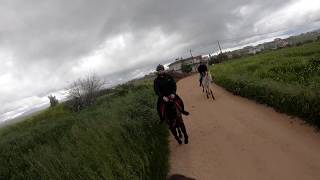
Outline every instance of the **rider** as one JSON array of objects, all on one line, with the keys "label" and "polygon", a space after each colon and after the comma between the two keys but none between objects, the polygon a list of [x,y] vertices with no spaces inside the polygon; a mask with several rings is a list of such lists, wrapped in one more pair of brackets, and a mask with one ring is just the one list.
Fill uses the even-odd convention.
[{"label": "rider", "polygon": [[176,83],[174,79],[170,75],[165,73],[163,65],[159,64],[156,69],[158,73],[156,78],[154,81],[154,90],[157,95],[158,95],[157,108],[157,109],[161,122],[163,122],[164,118],[165,117],[162,117],[160,110],[160,108],[163,102],[167,102],[170,100],[168,99],[173,99],[178,102],[181,106],[181,113],[185,115],[189,115],[189,112],[185,111],[183,102],[180,97],[176,94]]},{"label": "rider", "polygon": [[206,63],[203,61],[201,61],[199,67],[198,65],[198,69],[197,69],[200,75],[200,80],[199,78],[200,83],[200,87],[202,85],[202,81],[203,77],[205,77],[206,72],[208,72],[208,69]]}]

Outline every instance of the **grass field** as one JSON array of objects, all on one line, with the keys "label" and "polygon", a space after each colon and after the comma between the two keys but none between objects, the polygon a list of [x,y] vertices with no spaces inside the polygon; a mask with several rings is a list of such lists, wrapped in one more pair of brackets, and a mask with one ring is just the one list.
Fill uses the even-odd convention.
[{"label": "grass field", "polygon": [[84,110],[78,113],[71,112],[64,104],[60,104],[22,122],[9,127],[0,129],[0,179],[104,179],[128,179],[132,180],[137,179],[165,179],[169,169],[168,158],[169,151],[168,144],[168,132],[166,126],[162,126],[158,125],[158,118],[154,107],[156,98],[151,85],[141,84],[139,85],[124,85],[112,90],[105,91],[104,95],[100,96],[95,105]]},{"label": "grass field", "polygon": [[301,46],[282,49],[261,54],[232,60],[211,67],[211,72],[215,78],[215,82],[230,91],[236,94],[253,99],[261,103],[267,104],[282,112],[302,117],[308,122],[320,127],[320,41],[306,44]]}]

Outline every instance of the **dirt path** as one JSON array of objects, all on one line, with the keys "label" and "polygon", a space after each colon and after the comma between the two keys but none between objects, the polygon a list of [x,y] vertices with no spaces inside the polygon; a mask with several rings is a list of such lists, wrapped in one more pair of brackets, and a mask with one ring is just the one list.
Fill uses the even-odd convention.
[{"label": "dirt path", "polygon": [[184,117],[185,122],[189,135],[190,143],[187,145],[178,145],[174,139],[170,136],[171,159],[170,157],[171,169],[170,174],[178,173],[201,180],[294,180],[312,180],[316,179],[320,180],[320,133],[316,133],[314,128],[302,124],[304,122],[297,118],[291,118],[286,115],[275,112],[273,109],[246,99],[233,95],[221,88],[215,85],[213,85],[216,101],[208,100],[199,88],[197,74],[179,81],[178,86],[178,94],[180,94],[185,102],[186,108],[192,115]]}]

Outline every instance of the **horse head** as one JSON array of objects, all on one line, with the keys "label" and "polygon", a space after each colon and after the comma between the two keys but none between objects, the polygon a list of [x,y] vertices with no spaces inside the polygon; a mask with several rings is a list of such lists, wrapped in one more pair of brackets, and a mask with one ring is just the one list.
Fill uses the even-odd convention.
[{"label": "horse head", "polygon": [[168,119],[176,119],[177,117],[177,108],[175,102],[170,100],[170,101],[167,102],[165,106],[166,108],[165,107],[166,113],[166,115]]},{"label": "horse head", "polygon": [[181,113],[176,102],[172,99],[168,99],[170,100],[167,102],[165,102],[164,107],[164,112],[165,110],[164,115],[166,116],[164,116],[167,121],[167,123],[171,126],[175,126],[177,119],[181,118]]}]

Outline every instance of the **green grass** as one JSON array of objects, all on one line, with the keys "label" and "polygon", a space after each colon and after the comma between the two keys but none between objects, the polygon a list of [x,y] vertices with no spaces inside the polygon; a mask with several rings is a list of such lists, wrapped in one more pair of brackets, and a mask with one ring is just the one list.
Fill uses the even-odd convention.
[{"label": "green grass", "polygon": [[214,76],[217,83],[235,94],[250,98],[262,103],[275,107],[279,111],[305,118],[306,121],[320,127],[320,41],[304,44],[303,46],[288,48],[233,60],[215,66],[210,70]]},{"label": "green grass", "polygon": [[169,151],[168,144],[168,132],[166,127],[157,124],[158,120],[157,114],[155,110],[155,98],[152,86],[143,84],[137,85],[124,85],[117,88],[100,97],[94,106],[88,108],[78,113],[71,112],[64,104],[60,104],[22,122],[5,128],[0,129],[0,179],[118,179],[165,179],[169,169],[168,158]]}]

